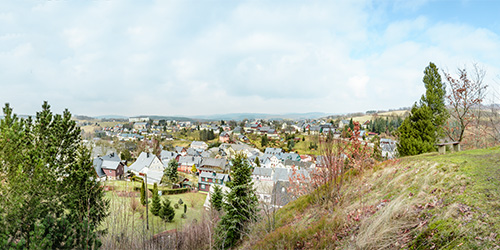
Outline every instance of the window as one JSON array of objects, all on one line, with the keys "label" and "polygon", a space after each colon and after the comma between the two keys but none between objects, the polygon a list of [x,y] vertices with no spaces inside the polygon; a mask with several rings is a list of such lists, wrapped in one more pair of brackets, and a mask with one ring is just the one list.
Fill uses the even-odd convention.
[{"label": "window", "polygon": [[205,184],[202,184],[201,187],[201,189],[205,189],[206,185],[205,187]]}]

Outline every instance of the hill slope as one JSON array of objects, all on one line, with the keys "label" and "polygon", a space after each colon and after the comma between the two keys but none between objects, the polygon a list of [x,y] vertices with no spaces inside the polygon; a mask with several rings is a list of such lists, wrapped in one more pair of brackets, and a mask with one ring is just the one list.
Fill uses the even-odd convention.
[{"label": "hill slope", "polygon": [[345,186],[343,200],[340,204],[327,206],[314,202],[312,195],[303,196],[277,211],[273,230],[268,230],[271,224],[263,222],[256,227],[247,241],[243,243],[242,248],[261,249],[435,249],[475,248],[484,249],[500,248],[500,147],[489,149],[477,150],[441,155],[435,153],[385,162],[365,172],[359,177],[355,177],[349,185]]}]

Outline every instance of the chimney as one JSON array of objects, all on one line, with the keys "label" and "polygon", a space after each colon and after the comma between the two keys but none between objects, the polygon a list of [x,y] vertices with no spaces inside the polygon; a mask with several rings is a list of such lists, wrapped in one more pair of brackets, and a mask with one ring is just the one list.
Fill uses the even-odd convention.
[{"label": "chimney", "polygon": [[147,154],[147,158],[149,158],[150,157],[150,153],[148,152]]}]

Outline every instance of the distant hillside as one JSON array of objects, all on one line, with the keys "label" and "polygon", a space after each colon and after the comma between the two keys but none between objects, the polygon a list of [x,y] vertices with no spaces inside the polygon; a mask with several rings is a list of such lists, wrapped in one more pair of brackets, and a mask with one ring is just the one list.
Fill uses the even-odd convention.
[{"label": "distant hillside", "polygon": [[94,118],[101,119],[127,119],[128,121],[129,117],[125,116],[117,115],[103,115],[101,116],[97,116]]},{"label": "distant hillside", "polygon": [[343,197],[338,205],[320,204],[313,195],[304,195],[277,211],[274,221],[264,219],[242,245],[241,249],[474,249],[498,249],[500,244],[500,167],[498,163],[500,158],[500,148],[494,148],[439,155],[434,153],[385,162],[365,171],[361,176],[353,177],[351,183],[342,189]]},{"label": "distant hillside", "polygon": [[246,119],[252,120],[255,119],[267,119],[265,120],[274,119],[290,119],[294,120],[305,119],[315,119],[323,117],[329,115],[325,113],[315,112],[311,112],[309,113],[299,113],[277,114],[255,113],[241,113],[223,114],[207,115],[193,116],[193,118],[197,118],[209,120],[233,120],[240,121]]}]

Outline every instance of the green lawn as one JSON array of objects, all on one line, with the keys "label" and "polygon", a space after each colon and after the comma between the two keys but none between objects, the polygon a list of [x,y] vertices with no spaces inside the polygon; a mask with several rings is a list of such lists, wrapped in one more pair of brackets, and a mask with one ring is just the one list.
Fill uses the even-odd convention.
[{"label": "green lawn", "polygon": [[[174,209],[176,213],[173,222],[169,223],[164,222],[158,217],[148,213],[149,219],[149,230],[146,229],[147,224],[146,217],[146,208],[140,204],[140,197],[139,192],[135,192],[133,187],[141,185],[139,183],[120,181],[107,181],[105,185],[114,187],[114,189],[105,193],[110,202],[109,211],[109,215],[101,226],[102,229],[106,229],[108,233],[102,237],[104,242],[108,244],[114,241],[118,241],[124,237],[130,240],[150,239],[154,235],[169,230],[182,228],[186,223],[190,223],[195,219],[200,221],[205,211],[203,205],[207,194],[199,193],[188,193],[162,196],[161,199],[169,198],[173,207],[181,198],[187,206],[187,219],[180,218],[184,211],[184,205],[179,205],[179,209]],[[151,203],[151,196],[148,201]]]}]

